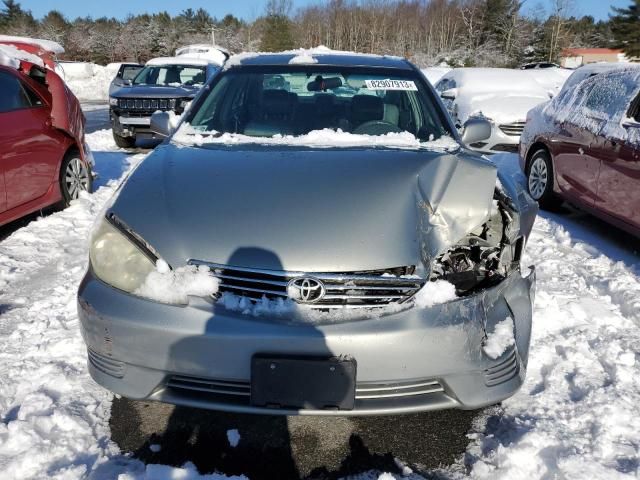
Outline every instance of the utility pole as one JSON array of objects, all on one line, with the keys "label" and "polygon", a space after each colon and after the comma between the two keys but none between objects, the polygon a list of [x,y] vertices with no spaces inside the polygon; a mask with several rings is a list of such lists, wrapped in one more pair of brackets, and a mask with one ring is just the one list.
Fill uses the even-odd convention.
[{"label": "utility pole", "polygon": [[212,24],[211,31],[211,37],[212,45],[216,46],[215,37],[215,28]]}]

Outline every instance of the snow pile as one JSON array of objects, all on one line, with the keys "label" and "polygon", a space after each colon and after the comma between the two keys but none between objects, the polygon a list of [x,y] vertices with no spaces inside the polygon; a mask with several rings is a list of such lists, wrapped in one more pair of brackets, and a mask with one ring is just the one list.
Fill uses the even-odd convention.
[{"label": "snow pile", "polygon": [[422,142],[409,132],[389,133],[382,135],[372,135],[354,134],[340,130],[335,131],[331,129],[314,130],[304,135],[297,136],[276,134],[272,137],[257,137],[231,133],[222,133],[215,131],[205,131],[194,128],[188,123],[183,123],[173,136],[172,141],[180,145],[191,145],[200,146],[206,144],[220,144],[227,145],[248,144],[281,145],[325,148],[338,147],[384,147],[404,149],[425,149],[441,151],[457,150],[460,146],[452,137],[444,136],[438,139],[426,142]]},{"label": "snow pile", "polygon": [[187,304],[189,296],[209,297],[218,291],[219,280],[211,275],[209,269],[205,266],[198,266],[190,265],[171,270],[168,264],[160,258],[156,263],[156,270],[152,271],[134,294],[164,303],[175,304]]},{"label": "snow pile", "polygon": [[507,349],[515,344],[514,329],[514,323],[512,317],[507,317],[506,319],[496,324],[493,332],[488,334],[488,336],[483,346],[483,350],[486,355],[493,359],[499,358]]},{"label": "snow pile", "polygon": [[415,305],[421,308],[429,308],[435,305],[444,303],[456,299],[456,293],[455,286],[446,280],[428,281],[416,294],[414,297],[414,301]]},{"label": "snow pile", "polygon": [[303,54],[293,57],[289,62],[289,64],[313,64],[318,62],[318,60],[310,55],[311,54],[304,53]]},{"label": "snow pile", "polygon": [[[79,323],[76,311],[76,296],[77,286],[86,269],[88,256],[88,236],[95,219],[120,182],[115,179],[108,179],[104,169],[105,163],[121,163],[121,170],[127,171],[142,159],[143,155],[116,157],[116,153],[102,154],[104,131],[86,135],[94,151],[97,171],[104,186],[91,195],[84,195],[65,210],[32,222],[18,230],[0,243],[0,363],[2,370],[0,377],[0,463],[3,477],[14,480],[40,478],[81,479],[108,458],[118,455],[117,447],[109,441],[108,421],[111,395],[91,381],[87,373],[85,347],[79,334]],[[112,139],[108,150],[117,151]]]},{"label": "snow pile", "polygon": [[109,85],[115,76],[118,70],[119,64],[110,64],[106,67],[92,63],[82,62],[62,62],[57,65],[62,72],[62,76],[69,87],[75,95],[81,101],[104,101],[108,100]]}]

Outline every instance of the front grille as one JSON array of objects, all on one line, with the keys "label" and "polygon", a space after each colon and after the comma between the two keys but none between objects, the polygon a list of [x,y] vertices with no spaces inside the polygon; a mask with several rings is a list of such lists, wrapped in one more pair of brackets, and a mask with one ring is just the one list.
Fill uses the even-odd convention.
[{"label": "front grille", "polygon": [[265,297],[269,299],[289,299],[287,288],[291,280],[302,277],[311,277],[323,283],[325,295],[316,302],[307,304],[313,308],[323,309],[340,308],[369,308],[380,307],[394,303],[402,303],[409,299],[420,289],[424,282],[421,278],[412,275],[414,267],[404,267],[382,270],[345,273],[314,273],[290,272],[233,267],[194,260],[190,260],[191,264],[208,266],[214,276],[220,279],[219,293],[230,293],[257,300]]},{"label": "front grille", "polygon": [[484,370],[485,378],[485,384],[490,387],[498,385],[507,381],[514,377],[519,371],[518,359],[517,358],[516,349],[514,348],[505,360],[497,365]]},{"label": "front grille", "polygon": [[[244,403],[248,404],[251,393],[251,387],[249,382],[224,380],[185,376],[171,376],[166,385],[173,390],[186,391],[196,394],[200,393],[226,397],[228,401],[235,403]],[[411,381],[378,383],[360,382],[356,384],[356,400],[392,399],[434,394],[445,392],[443,387],[437,380],[424,379]]]},{"label": "front grille", "polygon": [[146,98],[142,99],[126,98],[118,99],[118,107],[123,110],[131,111],[132,110],[153,112],[159,110],[173,110],[176,106],[176,99],[158,99]]},{"label": "front grille", "polygon": [[513,136],[520,136],[523,131],[525,126],[525,122],[515,122],[508,124],[503,124],[499,125],[500,130],[502,130],[506,135]]}]

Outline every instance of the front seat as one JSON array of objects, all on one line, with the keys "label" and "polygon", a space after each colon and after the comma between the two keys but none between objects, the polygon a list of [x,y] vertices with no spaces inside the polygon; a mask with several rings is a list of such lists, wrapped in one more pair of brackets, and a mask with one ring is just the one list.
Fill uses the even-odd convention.
[{"label": "front seat", "polygon": [[178,70],[175,68],[170,68],[169,70],[168,68],[165,78],[165,84],[182,83]]},{"label": "front seat", "polygon": [[363,124],[372,121],[379,121],[384,119],[384,104],[381,98],[371,95],[356,95],[352,97],[351,104],[351,121],[354,131]]}]

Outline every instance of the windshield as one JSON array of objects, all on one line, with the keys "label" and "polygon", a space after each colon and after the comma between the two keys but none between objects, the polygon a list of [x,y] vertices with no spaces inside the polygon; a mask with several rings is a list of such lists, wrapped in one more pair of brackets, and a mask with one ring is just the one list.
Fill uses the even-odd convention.
[{"label": "windshield", "polygon": [[202,86],[206,79],[205,66],[181,65],[171,65],[161,66],[153,65],[144,67],[133,80],[133,85],[147,85],[170,86],[193,85]]},{"label": "windshield", "polygon": [[327,129],[365,135],[384,135],[390,133],[408,132],[422,141],[434,140],[449,134],[442,115],[430,92],[413,72],[382,74],[380,70],[360,68],[323,69],[317,66],[285,68],[242,68],[223,73],[187,120],[195,131],[240,134],[256,137],[272,137],[276,135],[304,135],[316,130]]}]

